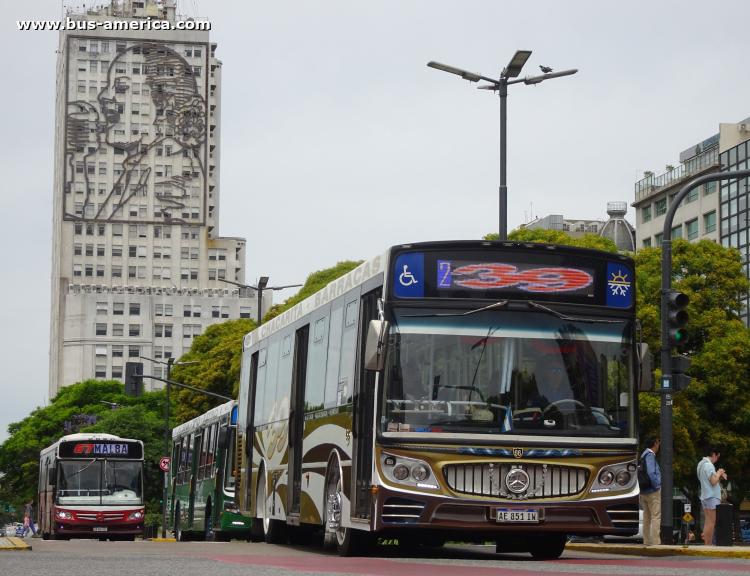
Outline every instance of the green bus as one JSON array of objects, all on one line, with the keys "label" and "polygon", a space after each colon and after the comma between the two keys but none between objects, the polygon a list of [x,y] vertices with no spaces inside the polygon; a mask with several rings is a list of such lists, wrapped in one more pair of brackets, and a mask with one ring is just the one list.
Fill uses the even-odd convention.
[{"label": "green bus", "polygon": [[193,539],[225,541],[250,538],[251,519],[241,515],[235,503],[236,457],[236,433],[238,401],[231,401],[208,411],[202,415],[175,428],[172,433],[172,457],[169,476],[170,488],[168,496],[169,526],[177,541],[187,541]]}]

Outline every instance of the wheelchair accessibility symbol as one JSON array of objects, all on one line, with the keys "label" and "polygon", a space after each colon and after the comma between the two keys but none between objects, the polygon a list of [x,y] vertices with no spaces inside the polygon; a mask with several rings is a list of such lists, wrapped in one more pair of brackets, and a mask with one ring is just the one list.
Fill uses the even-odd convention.
[{"label": "wheelchair accessibility symbol", "polygon": [[409,286],[413,284],[417,284],[418,282],[417,280],[408,269],[408,265],[403,265],[403,273],[399,277],[400,283],[404,286]]}]

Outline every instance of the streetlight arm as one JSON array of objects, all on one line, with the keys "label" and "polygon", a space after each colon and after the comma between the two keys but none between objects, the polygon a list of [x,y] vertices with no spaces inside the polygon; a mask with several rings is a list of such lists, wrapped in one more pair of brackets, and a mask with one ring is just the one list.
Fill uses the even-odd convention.
[{"label": "streetlight arm", "polygon": [[578,72],[577,68],[563,71],[550,73],[539,76],[528,76],[522,79],[514,80],[507,83],[512,84],[523,82],[528,85],[532,84],[536,84],[540,83],[545,80],[571,75],[572,75]]},{"label": "streetlight arm", "polygon": [[464,79],[473,82],[477,82],[481,80],[485,80],[496,84],[497,80],[489,78],[457,68],[443,64],[431,60],[426,66],[450,73],[460,76]]},{"label": "streetlight arm", "polygon": [[210,392],[192,387],[169,380],[158,377],[153,376],[143,375],[142,378],[148,378],[159,381],[164,382],[172,386],[175,386],[213,397],[227,401],[233,401],[234,399]]},{"label": "streetlight arm", "polygon": [[300,287],[304,285],[286,285],[288,286],[268,287],[264,288],[267,290],[280,290],[288,288],[296,287]]},{"label": "streetlight arm", "polygon": [[221,281],[235,285],[236,285],[243,288],[250,288],[255,290],[259,289],[255,286],[243,284],[238,282],[232,281],[225,279],[218,279]]}]

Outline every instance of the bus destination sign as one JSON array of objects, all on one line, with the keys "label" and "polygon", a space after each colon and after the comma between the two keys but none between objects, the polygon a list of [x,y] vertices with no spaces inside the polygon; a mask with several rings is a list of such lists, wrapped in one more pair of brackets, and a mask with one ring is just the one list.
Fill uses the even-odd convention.
[{"label": "bus destination sign", "polygon": [[77,442],[74,441],[70,442],[65,442],[60,445],[60,457],[65,458],[117,457],[136,458],[142,458],[142,448],[141,444],[137,442],[117,441],[105,441]]},{"label": "bus destination sign", "polygon": [[[449,298],[542,300],[630,308],[632,301],[631,291],[632,274],[627,266],[588,256],[575,257],[565,254],[531,254],[520,251],[451,251],[402,253],[397,256],[393,273],[393,294],[398,298]],[[613,296],[613,283],[618,293]]]}]

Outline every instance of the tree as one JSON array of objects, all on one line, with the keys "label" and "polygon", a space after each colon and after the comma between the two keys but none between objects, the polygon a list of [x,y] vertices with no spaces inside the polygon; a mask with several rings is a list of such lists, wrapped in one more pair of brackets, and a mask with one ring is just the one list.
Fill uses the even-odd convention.
[{"label": "tree", "polygon": [[[206,329],[205,333],[195,338],[189,352],[179,359],[184,362],[197,361],[196,365],[176,366],[171,371],[171,379],[176,382],[232,398],[237,398],[242,355],[242,340],[245,335],[256,328],[256,322],[249,319],[239,319],[210,326]],[[176,404],[175,421],[181,423],[188,421],[221,404],[221,400],[187,390],[175,387],[171,389]]]},{"label": "tree", "polygon": [[339,262],[333,267],[315,272],[309,275],[305,283],[298,293],[287,299],[281,304],[273,305],[266,314],[263,319],[263,323],[265,323],[319,291],[330,283],[353,270],[364,261],[345,261]]},{"label": "tree", "polygon": [[[618,249],[612,240],[593,234],[586,234],[580,238],[574,238],[562,231],[554,230],[520,228],[511,232],[508,236],[508,241],[523,242],[534,242],[565,245],[602,250],[617,253]],[[499,236],[494,232],[483,237],[484,240],[498,240]]]},{"label": "tree", "polygon": [[[128,397],[124,395],[124,387],[120,382],[88,380],[64,388],[52,399],[49,406],[38,408],[22,421],[10,424],[8,428],[9,437],[0,446],[0,501],[14,503],[17,511],[23,501],[36,497],[38,482],[38,464],[40,452],[68,433],[95,431],[124,435],[119,431],[126,431],[128,437],[149,443],[147,454],[153,443],[152,434],[154,421],[158,420],[163,445],[165,392],[146,392],[140,397]],[[147,495],[162,485],[160,476],[147,486]],[[122,421],[130,422],[127,429],[121,426]],[[105,401],[122,407],[114,409]],[[153,466],[153,459],[147,462]]]}]

